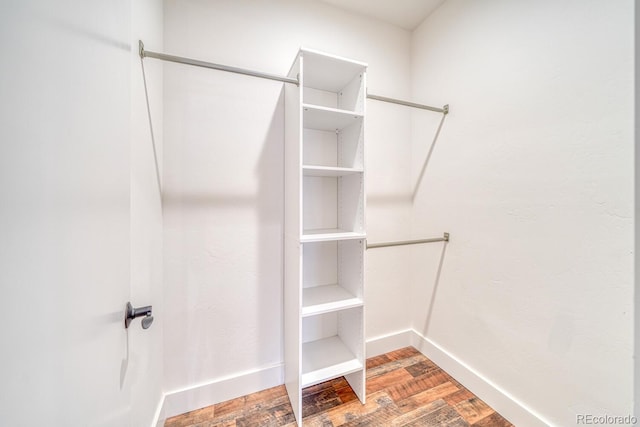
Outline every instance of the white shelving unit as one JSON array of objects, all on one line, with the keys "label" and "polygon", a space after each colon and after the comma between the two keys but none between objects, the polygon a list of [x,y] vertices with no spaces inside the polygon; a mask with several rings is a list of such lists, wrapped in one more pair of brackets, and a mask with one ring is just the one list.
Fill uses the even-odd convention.
[{"label": "white shelving unit", "polygon": [[365,207],[364,127],[366,88],[366,64],[308,49],[301,49],[288,76],[299,78],[300,86],[286,85],[285,90],[285,248],[285,383],[298,424],[302,422],[301,389],[343,375],[361,401],[365,403],[364,298],[364,252],[366,244]]}]

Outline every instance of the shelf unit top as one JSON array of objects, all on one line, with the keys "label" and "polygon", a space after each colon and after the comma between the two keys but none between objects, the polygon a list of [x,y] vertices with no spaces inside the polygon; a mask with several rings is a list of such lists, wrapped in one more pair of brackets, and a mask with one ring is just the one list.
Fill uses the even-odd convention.
[{"label": "shelf unit top", "polygon": [[303,165],[303,176],[324,177],[337,177],[361,173],[363,173],[363,169],[337,167],[319,166]]},{"label": "shelf unit top", "polygon": [[337,92],[341,90],[357,75],[366,71],[367,64],[363,62],[353,60],[307,48],[301,48],[299,54],[304,58],[303,67],[304,67],[303,84],[306,87],[333,92]]},{"label": "shelf unit top", "polygon": [[359,239],[366,239],[366,233],[345,230],[334,228],[331,229],[308,229],[303,231],[303,234],[300,240],[303,243],[344,240]]},{"label": "shelf unit top", "polygon": [[305,317],[356,307],[363,305],[363,300],[355,296],[342,287],[334,284],[335,285],[327,285],[305,288],[303,289],[302,304],[302,317]]},{"label": "shelf unit top", "polygon": [[352,111],[333,108],[309,104],[302,104],[304,112],[303,117],[303,126],[308,129],[331,131],[341,130],[351,125],[356,122],[361,122],[364,115]]},{"label": "shelf unit top", "polygon": [[302,344],[302,382],[301,387],[305,387],[319,383],[329,379],[348,374],[359,370],[363,368],[362,364],[352,353],[338,336],[330,337]]}]

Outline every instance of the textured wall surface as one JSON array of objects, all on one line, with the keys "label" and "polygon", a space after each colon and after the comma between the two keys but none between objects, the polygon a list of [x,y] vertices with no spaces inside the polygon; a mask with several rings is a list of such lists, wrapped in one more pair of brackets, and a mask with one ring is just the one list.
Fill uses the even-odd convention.
[{"label": "textured wall surface", "polygon": [[[165,323],[165,384],[167,391],[191,387],[223,377],[282,363],[282,270],[284,102],[280,83],[173,64],[165,64],[164,109],[164,247],[166,312]],[[165,52],[282,75],[287,73],[301,45],[369,63],[368,78],[370,90],[387,96],[407,97],[410,85],[410,34],[405,30],[351,14],[314,1],[166,1],[165,6]],[[371,239],[406,238],[409,234],[410,204],[406,197],[409,180],[410,116],[406,110],[372,103],[368,106],[367,144],[368,180],[368,226]],[[367,334],[371,336],[408,328],[411,321],[406,313],[409,273],[405,259],[378,253],[367,259]]]},{"label": "textured wall surface", "polygon": [[[447,1],[414,32],[412,55],[415,97],[439,105],[448,102],[452,107],[415,197],[413,228],[418,233],[452,232],[452,241],[444,255],[440,280],[434,289],[435,266],[416,268],[414,327],[554,425],[575,425],[577,413],[627,415],[633,410],[633,176],[633,87],[633,1],[500,2]],[[413,172],[417,180],[439,117],[414,114]],[[433,247],[423,256],[438,257],[442,249]]]}]

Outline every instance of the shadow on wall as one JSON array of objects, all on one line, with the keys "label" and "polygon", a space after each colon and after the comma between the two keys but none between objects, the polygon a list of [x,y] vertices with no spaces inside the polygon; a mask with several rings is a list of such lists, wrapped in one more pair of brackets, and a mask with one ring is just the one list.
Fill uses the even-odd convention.
[{"label": "shadow on wall", "polygon": [[[396,206],[402,204],[410,207],[414,207],[416,197],[422,186],[429,165],[444,124],[447,114],[442,114],[438,123],[434,134],[429,145],[422,163],[418,165],[419,171],[415,183],[410,191],[404,193],[400,192],[394,193],[375,193],[367,195],[367,202],[369,206]],[[448,242],[444,242],[439,260],[436,274],[430,296],[425,298],[424,304],[427,304],[425,322],[421,331],[424,336],[428,334],[437,297],[440,279],[446,253]],[[431,115],[425,118],[425,122],[430,126],[436,123],[437,118],[432,116],[431,113],[425,113]],[[412,236],[412,239],[426,238],[431,236]],[[429,277],[424,277],[424,282],[428,281]],[[431,266],[431,257],[428,261]],[[416,329],[420,328],[416,325]]]},{"label": "shadow on wall", "polygon": [[[283,360],[283,339],[282,332],[274,337],[274,331],[268,328],[264,330],[265,323],[262,319],[278,318],[277,326],[279,331],[283,331],[283,293],[284,273],[283,269],[284,251],[283,243],[284,223],[284,122],[285,112],[284,95],[285,89],[282,85],[262,148],[261,154],[255,170],[259,182],[257,206],[258,210],[258,268],[257,272],[258,316],[257,349],[269,349],[266,354],[278,353],[278,360],[271,360],[272,364]],[[265,283],[266,279],[278,276],[280,282],[276,284]],[[262,363],[266,362],[256,355],[256,363]],[[276,253],[277,263],[272,262]]]},{"label": "shadow on wall", "polygon": [[446,251],[448,245],[448,241],[444,241],[439,262],[434,282],[434,284],[429,300],[429,306],[428,306],[426,318],[424,326],[421,332],[423,336],[428,337],[429,328],[431,324],[431,320],[436,300],[442,269],[444,262]]},{"label": "shadow on wall", "polygon": [[415,184],[411,193],[403,194],[376,194],[374,193],[367,196],[367,203],[370,203],[380,205],[385,205],[400,203],[414,202],[423,180],[429,163],[438,139],[446,117],[446,114],[442,114],[442,116],[426,156]]},{"label": "shadow on wall", "polygon": [[140,60],[143,84],[145,96],[146,106],[148,118],[151,142],[155,168],[156,177],[159,194],[162,195],[162,189],[160,169],[159,167],[158,160],[155,137],[149,100],[149,96],[145,71],[143,58],[141,56]]},{"label": "shadow on wall", "polygon": [[419,174],[411,196],[411,200],[414,201],[421,184],[428,165],[445,120],[447,114],[442,114],[442,117],[440,121],[430,147]]},{"label": "shadow on wall", "polygon": [[[263,85],[275,85],[249,79],[247,93],[220,115],[213,115],[227,96],[228,80],[249,78],[236,76],[195,73],[184,78],[187,93],[197,92],[201,99],[187,99],[179,108],[189,109],[184,127],[193,126],[195,130],[181,131],[182,147],[172,148],[184,158],[174,155],[169,173],[180,171],[169,181],[165,181],[163,204],[169,213],[166,218],[172,234],[167,245],[179,253],[169,260],[170,292],[179,292],[183,286],[189,295],[173,304],[173,316],[184,313],[188,317],[173,324],[171,333],[183,335],[191,353],[182,355],[176,363],[184,370],[189,381],[200,382],[237,370],[279,363],[282,358],[282,268],[284,129],[284,87],[265,87],[267,95],[255,94]],[[243,129],[237,123],[244,123],[240,116],[246,115],[245,104],[259,115],[256,124]],[[177,276],[184,284],[170,281]],[[225,143],[234,148],[225,150]]]},{"label": "shadow on wall", "polygon": [[[162,189],[160,171],[159,167],[152,119],[147,82],[143,59],[140,57],[141,75],[143,84],[148,120],[150,139],[153,154],[158,193],[162,198]],[[125,353],[121,362],[120,371],[120,390],[123,390],[127,376],[130,359],[130,330],[128,327],[125,332],[126,334]],[[118,321],[123,321],[124,308],[123,311],[116,316]]]}]

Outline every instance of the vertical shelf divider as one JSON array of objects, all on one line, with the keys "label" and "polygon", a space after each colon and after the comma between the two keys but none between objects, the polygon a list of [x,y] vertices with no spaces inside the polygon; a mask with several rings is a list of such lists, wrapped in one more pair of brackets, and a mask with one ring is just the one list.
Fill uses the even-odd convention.
[{"label": "vertical shelf divider", "polygon": [[285,133],[284,166],[285,170],[284,201],[284,341],[284,379],[286,387],[296,420],[301,425],[302,414],[301,377],[302,362],[301,357],[301,302],[302,298],[299,284],[302,280],[302,245],[300,241],[302,226],[301,206],[302,200],[302,178],[301,174],[302,154],[300,142],[302,138],[302,70],[303,58],[298,55],[289,73],[289,77],[299,76],[300,86],[284,85],[285,97]]}]

